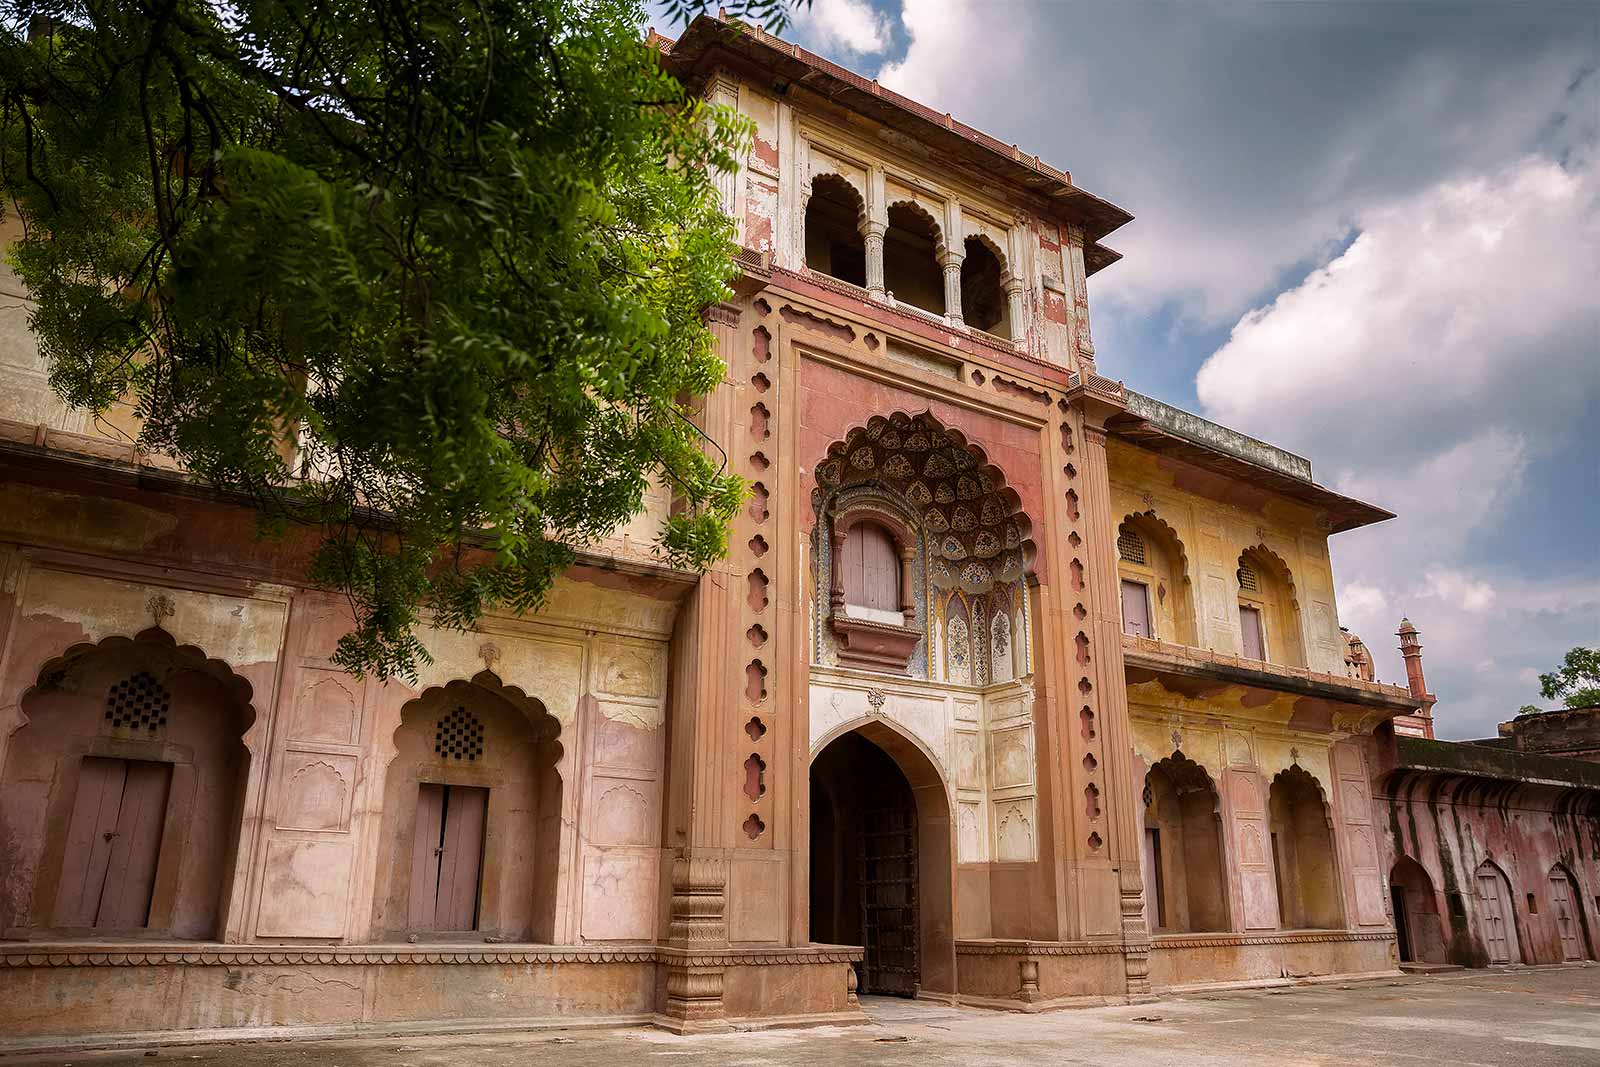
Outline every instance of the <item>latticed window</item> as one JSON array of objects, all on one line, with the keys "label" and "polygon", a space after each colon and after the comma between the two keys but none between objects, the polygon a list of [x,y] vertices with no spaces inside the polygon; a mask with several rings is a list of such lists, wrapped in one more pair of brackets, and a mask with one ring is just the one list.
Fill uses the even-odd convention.
[{"label": "latticed window", "polygon": [[484,725],[462,705],[439,720],[436,730],[435,754],[441,758],[469,761],[475,761],[484,754]]},{"label": "latticed window", "polygon": [[1257,573],[1249,563],[1242,563],[1237,572],[1237,578],[1239,587],[1242,591],[1255,592],[1259,591],[1259,582]]},{"label": "latticed window", "polygon": [[1124,525],[1120,530],[1117,543],[1119,555],[1122,560],[1132,563],[1143,565],[1147,563],[1146,547],[1143,539],[1138,532]]},{"label": "latticed window", "polygon": [[171,701],[171,694],[149,673],[139,671],[112,686],[107,696],[105,720],[111,729],[143,736],[155,736],[163,732],[167,724]]}]

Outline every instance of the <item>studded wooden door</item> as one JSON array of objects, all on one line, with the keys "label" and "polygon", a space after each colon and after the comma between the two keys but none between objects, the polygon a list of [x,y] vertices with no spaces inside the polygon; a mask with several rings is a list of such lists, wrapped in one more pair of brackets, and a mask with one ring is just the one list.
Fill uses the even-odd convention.
[{"label": "studded wooden door", "polygon": [[414,831],[412,873],[407,927],[416,932],[464,932],[476,929],[488,789],[423,782],[419,789]]},{"label": "studded wooden door", "polygon": [[1571,883],[1564,873],[1556,872],[1550,878],[1552,903],[1562,948],[1563,961],[1576,961],[1584,958],[1573,902]]},{"label": "studded wooden door", "polygon": [[110,930],[132,930],[147,927],[173,769],[167,763],[86,757],[81,766],[55,905],[54,920],[56,926]]},{"label": "studded wooden door", "polygon": [[1503,880],[1497,872],[1490,870],[1480,870],[1477,877],[1486,946],[1490,964],[1512,963],[1511,938],[1507,928],[1510,921],[1509,896],[1505,889]]},{"label": "studded wooden door", "polygon": [[918,858],[915,807],[909,802],[863,810],[861,824],[861,896],[864,955],[859,989],[865,993],[914,996],[919,982],[917,884]]}]

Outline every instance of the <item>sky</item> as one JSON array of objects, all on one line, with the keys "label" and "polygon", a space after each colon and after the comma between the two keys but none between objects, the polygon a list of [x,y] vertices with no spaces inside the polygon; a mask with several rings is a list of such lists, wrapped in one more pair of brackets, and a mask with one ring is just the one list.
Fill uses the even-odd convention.
[{"label": "sky", "polygon": [[1340,617],[1373,651],[1380,680],[1405,681],[1394,632],[1403,614],[1420,628],[1439,737],[1484,737],[1525,704],[1546,706],[1537,681],[1574,645],[1600,646],[1600,3],[1326,2],[1229,3],[1045,0],[812,0],[783,36],[1072,172],[1075,183],[1128,209],[1136,219],[1105,240],[1126,258],[1090,279],[1091,322],[1101,374],[1311,459],[1318,482],[1399,513],[1397,519],[1331,539]]}]

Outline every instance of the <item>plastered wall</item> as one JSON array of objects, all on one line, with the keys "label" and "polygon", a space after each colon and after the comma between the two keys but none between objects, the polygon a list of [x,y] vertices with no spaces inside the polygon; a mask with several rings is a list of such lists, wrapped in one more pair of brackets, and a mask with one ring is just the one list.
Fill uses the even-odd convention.
[{"label": "plastered wall", "polygon": [[1179,543],[1187,581],[1172,593],[1189,601],[1198,646],[1234,656],[1242,653],[1238,607],[1240,590],[1236,574],[1241,553],[1260,546],[1283,566],[1292,584],[1289,602],[1303,647],[1303,662],[1289,652],[1288,663],[1337,676],[1345,673],[1326,531],[1315,512],[1262,490],[1113,439],[1108,442],[1113,517],[1118,524],[1131,515],[1144,515],[1168,527]]}]

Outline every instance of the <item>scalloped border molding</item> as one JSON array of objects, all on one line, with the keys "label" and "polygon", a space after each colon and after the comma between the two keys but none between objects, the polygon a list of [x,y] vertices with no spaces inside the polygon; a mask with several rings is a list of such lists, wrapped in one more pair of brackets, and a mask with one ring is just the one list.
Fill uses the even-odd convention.
[{"label": "scalloped border molding", "polygon": [[838,964],[861,959],[860,949],[835,948],[825,951],[778,949],[740,951],[686,952],[649,946],[610,949],[553,947],[489,949],[399,949],[386,947],[288,948],[266,946],[124,947],[77,945],[8,945],[0,948],[0,968],[164,966],[341,966],[380,965],[675,964],[701,967]]}]

